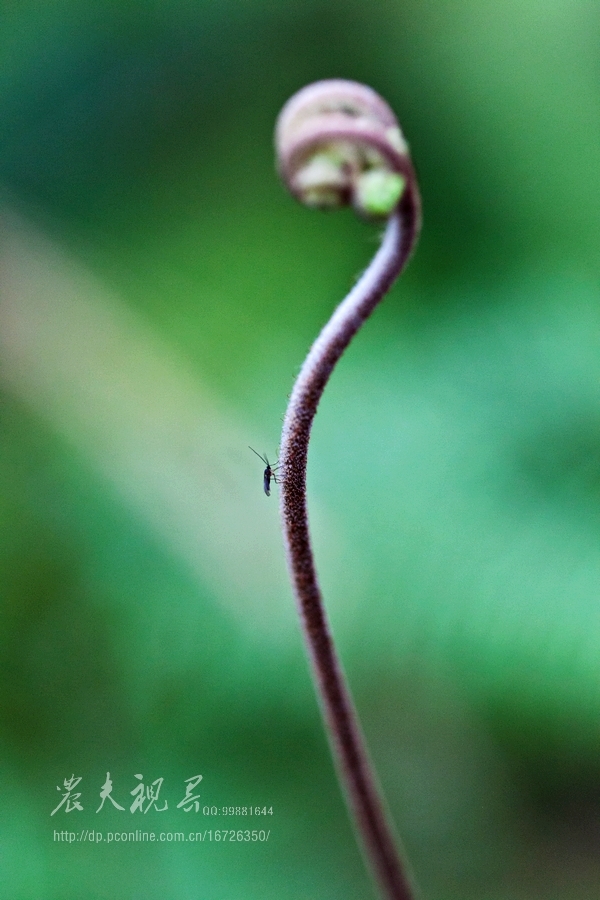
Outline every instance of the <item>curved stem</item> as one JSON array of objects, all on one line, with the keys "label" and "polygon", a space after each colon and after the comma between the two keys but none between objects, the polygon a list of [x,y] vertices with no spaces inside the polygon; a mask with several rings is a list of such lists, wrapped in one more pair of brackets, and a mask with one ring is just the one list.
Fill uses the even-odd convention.
[{"label": "curved stem", "polygon": [[323,604],[311,548],[306,505],[306,467],[310,431],[321,395],[335,365],[352,338],[397,277],[409,256],[419,228],[419,204],[417,191],[411,184],[397,210],[390,217],[381,246],[369,267],[335,312],[313,345],[296,381],[285,416],[280,451],[281,509],[288,564],[312,664],[316,686],[334,758],[363,850],[385,897],[391,900],[410,900],[414,897],[367,751],[350,693],[335,650]]}]

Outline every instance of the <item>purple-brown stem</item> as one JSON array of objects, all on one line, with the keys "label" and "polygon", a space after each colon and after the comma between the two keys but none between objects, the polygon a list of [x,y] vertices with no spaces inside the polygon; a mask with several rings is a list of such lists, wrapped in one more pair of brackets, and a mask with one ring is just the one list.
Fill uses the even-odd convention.
[{"label": "purple-brown stem", "polygon": [[326,727],[339,774],[364,852],[385,897],[391,900],[412,900],[414,895],[370,761],[346,680],[337,657],[323,604],[311,548],[306,505],[306,464],[311,427],[324,388],[336,363],[354,335],[389,288],[404,266],[414,242],[418,228],[418,198],[409,185],[399,207],[390,217],[382,244],[370,266],[337,309],[313,345],[296,381],[285,417],[280,451],[281,511],[289,570],[295,591]]}]

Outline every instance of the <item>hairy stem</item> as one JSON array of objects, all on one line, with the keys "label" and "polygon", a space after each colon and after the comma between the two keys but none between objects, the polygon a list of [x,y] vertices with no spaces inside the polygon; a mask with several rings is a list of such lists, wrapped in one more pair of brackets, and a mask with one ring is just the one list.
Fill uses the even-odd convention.
[{"label": "hairy stem", "polygon": [[385,897],[391,900],[413,900],[414,895],[367,751],[349,689],[336,653],[321,595],[310,542],[306,498],[306,464],[311,427],[323,391],[336,363],[355,334],[400,273],[409,255],[419,229],[419,203],[417,190],[410,184],[399,205],[390,217],[382,243],[370,266],[337,309],[313,345],[296,381],[285,417],[280,450],[281,510],[289,570],[299,608],[325,724],[338,772],[364,853]]}]

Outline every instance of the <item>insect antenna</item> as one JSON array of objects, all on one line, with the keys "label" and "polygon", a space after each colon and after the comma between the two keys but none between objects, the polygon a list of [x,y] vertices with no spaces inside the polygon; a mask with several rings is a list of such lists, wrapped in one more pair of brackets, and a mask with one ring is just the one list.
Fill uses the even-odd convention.
[{"label": "insect antenna", "polygon": [[268,459],[266,458],[266,454],[261,454],[248,445],[248,448],[258,456],[261,461],[265,463],[265,465],[269,466]]}]

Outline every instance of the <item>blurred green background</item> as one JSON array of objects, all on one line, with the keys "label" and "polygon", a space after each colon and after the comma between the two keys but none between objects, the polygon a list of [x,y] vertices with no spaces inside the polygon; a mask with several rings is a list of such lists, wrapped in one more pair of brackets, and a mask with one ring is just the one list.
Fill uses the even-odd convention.
[{"label": "blurred green background", "polygon": [[[425,900],[583,900],[600,894],[600,291],[598,287],[600,132],[600,10],[589,0],[370,0],[109,2],[20,0],[0,7],[0,608],[1,896],[15,900],[260,900],[351,900],[374,896],[354,842],[323,735],[282,557],[275,498],[262,495],[262,470],[246,445],[275,456],[287,394],[310,342],[375,250],[379,230],[345,212],[327,215],[300,208],[284,192],[273,171],[272,130],[277,111],[292,92],[318,77],[346,77],[369,83],[393,105],[410,142],[423,193],[425,229],[409,269],[341,362],[317,415],[309,468],[310,507],[318,563],[336,637],[385,791]],[[54,830],[199,830],[247,826],[247,820],[178,810],[185,779],[200,773],[203,805],[273,807],[266,843],[98,844],[54,842]],[[117,802],[128,808],[138,772],[149,782],[161,777],[169,810],[144,814],[97,807],[108,770]],[[51,814],[71,773],[79,777],[83,810]]]}]

